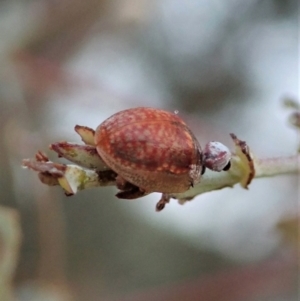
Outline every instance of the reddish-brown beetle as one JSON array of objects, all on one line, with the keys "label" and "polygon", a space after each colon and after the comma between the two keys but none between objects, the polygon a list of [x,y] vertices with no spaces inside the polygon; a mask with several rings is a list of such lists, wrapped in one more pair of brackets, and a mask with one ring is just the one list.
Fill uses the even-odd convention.
[{"label": "reddish-brown beetle", "polygon": [[[230,165],[230,152],[225,146],[220,148],[221,142],[212,142],[205,147],[205,153],[203,153],[197,140],[191,131],[181,118],[176,114],[153,108],[140,107],[122,111],[115,114],[107,119],[97,127],[94,138],[98,154],[103,160],[117,175],[117,186],[121,191],[116,195],[120,198],[131,199],[137,198],[152,192],[162,192],[163,196],[156,209],[161,210],[169,199],[168,194],[183,192],[200,181],[201,176],[204,172],[206,165],[204,161],[208,161],[207,167],[216,171],[227,170]],[[214,152],[210,157],[210,150]]]}]

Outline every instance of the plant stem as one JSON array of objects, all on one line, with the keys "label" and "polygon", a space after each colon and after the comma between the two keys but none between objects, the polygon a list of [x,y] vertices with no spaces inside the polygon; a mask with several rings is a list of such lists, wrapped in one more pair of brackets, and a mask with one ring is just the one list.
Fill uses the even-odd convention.
[{"label": "plant stem", "polygon": [[300,169],[300,154],[296,154],[296,155],[285,157],[268,158],[262,159],[255,159],[255,178],[268,177],[275,176],[283,174],[292,174],[299,173]]}]

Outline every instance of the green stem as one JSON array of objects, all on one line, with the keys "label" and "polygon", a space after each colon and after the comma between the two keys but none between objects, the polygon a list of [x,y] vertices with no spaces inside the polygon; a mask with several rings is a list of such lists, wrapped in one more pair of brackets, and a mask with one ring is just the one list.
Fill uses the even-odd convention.
[{"label": "green stem", "polygon": [[255,178],[268,177],[280,175],[285,174],[292,174],[299,173],[300,169],[300,155],[298,154],[296,155],[285,157],[270,158],[260,159],[255,159]]}]

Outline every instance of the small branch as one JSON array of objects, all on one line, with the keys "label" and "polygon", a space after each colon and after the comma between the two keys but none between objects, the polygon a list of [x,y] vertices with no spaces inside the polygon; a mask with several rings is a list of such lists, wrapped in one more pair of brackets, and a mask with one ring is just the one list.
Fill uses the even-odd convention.
[{"label": "small branch", "polygon": [[[29,159],[23,160],[23,167],[29,168],[37,172],[41,181],[49,186],[60,185],[64,190],[67,195],[72,195],[81,190],[94,187],[111,186],[116,186],[116,174],[106,166],[97,153],[94,147],[90,145],[84,146],[65,142],[52,144],[49,148],[59,153],[57,154],[77,164],[60,164],[49,161],[45,154],[38,152],[35,159]],[[260,159],[254,157],[245,141],[240,140],[233,134],[231,134],[235,147],[235,152],[232,154],[230,170],[226,171],[216,172],[208,170],[202,176],[200,182],[188,190],[182,193],[170,194],[169,196],[178,200],[182,203],[191,199],[203,193],[228,187],[232,187],[236,184],[240,183],[243,188],[247,189],[253,178],[259,178],[287,174],[294,174],[299,172],[300,155],[285,157]]]},{"label": "small branch", "polygon": [[[171,196],[178,199],[179,199],[181,203],[194,198],[196,196],[203,193],[214,190],[218,190],[227,187],[232,187],[236,184],[240,182],[244,172],[240,161],[237,156],[233,156],[232,161],[232,166],[228,172],[222,172],[218,173],[208,170],[203,176],[200,183],[194,187],[183,193],[175,194]],[[278,176],[286,174],[296,174],[300,172],[300,154],[298,154],[293,156],[255,159],[253,160],[255,173],[254,179],[267,177]]]},{"label": "small branch", "polygon": [[270,158],[260,159],[255,159],[256,178],[266,177],[270,177],[285,174],[292,174],[299,173],[300,161],[300,156],[298,153],[297,155],[285,157]]}]

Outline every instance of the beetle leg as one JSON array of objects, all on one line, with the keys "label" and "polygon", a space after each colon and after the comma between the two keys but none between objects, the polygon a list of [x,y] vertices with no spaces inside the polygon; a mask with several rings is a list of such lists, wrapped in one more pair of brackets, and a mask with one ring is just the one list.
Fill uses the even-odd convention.
[{"label": "beetle leg", "polygon": [[134,199],[142,197],[148,194],[148,193],[144,192],[146,191],[140,190],[140,188],[134,185],[132,185],[131,189],[121,191],[116,194],[116,197],[123,199]]},{"label": "beetle leg", "polygon": [[108,185],[114,185],[116,181],[117,174],[113,171],[111,170],[108,170],[104,171],[100,171],[97,173],[99,178],[101,182],[102,183]]},{"label": "beetle leg", "polygon": [[149,193],[147,193],[143,190],[127,181],[125,179],[118,175],[116,178],[116,184],[117,188],[121,190],[121,191],[116,194],[117,197],[123,199],[135,199],[146,195]]},{"label": "beetle leg", "polygon": [[116,187],[121,190],[124,191],[130,190],[134,187],[132,186],[136,187],[136,186],[130,183],[122,177],[119,175],[117,175],[116,180]]},{"label": "beetle leg", "polygon": [[170,199],[171,198],[169,194],[163,193],[160,200],[157,202],[156,206],[156,210],[157,212],[162,211],[167,203],[169,203]]}]

